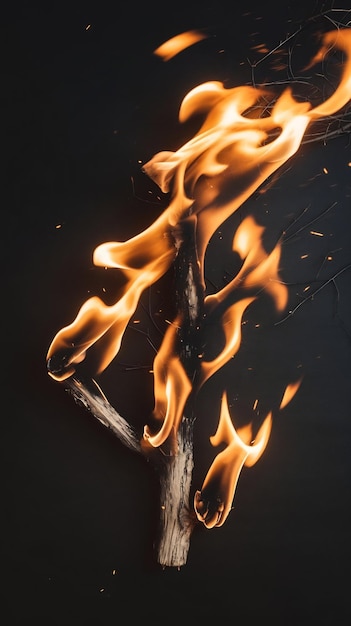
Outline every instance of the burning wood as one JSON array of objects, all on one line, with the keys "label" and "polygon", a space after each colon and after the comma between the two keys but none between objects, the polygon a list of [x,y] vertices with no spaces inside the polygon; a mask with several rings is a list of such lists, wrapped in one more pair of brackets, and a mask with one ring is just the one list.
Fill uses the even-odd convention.
[{"label": "burning wood", "polygon": [[[193,428],[195,417],[194,400],[201,387],[239,351],[241,343],[241,329],[245,312],[264,290],[271,298],[278,312],[284,311],[288,300],[287,287],[279,280],[280,242],[268,253],[261,242],[265,230],[251,216],[242,221],[233,239],[233,249],[241,259],[241,269],[224,288],[212,293],[207,284],[204,266],[207,247],[216,229],[244,203],[260,185],[297,152],[309,124],[342,109],[351,99],[351,30],[343,29],[324,35],[320,52],[312,62],[318,62],[334,47],[347,54],[340,82],[331,97],[314,108],[307,102],[296,101],[289,87],[277,99],[268,113],[266,102],[266,90],[247,86],[227,89],[219,82],[209,82],[192,89],[185,97],[180,108],[180,122],[200,113],[205,117],[198,133],[175,152],[160,152],[144,165],[144,171],[170,198],[169,206],[151,226],[128,241],[104,243],[96,248],[93,257],[95,265],[119,269],[125,275],[126,283],[120,296],[110,307],[97,297],[91,298],[84,303],[73,322],[59,331],[50,345],[47,356],[48,370],[53,379],[64,383],[76,399],[117,436],[124,445],[154,462],[159,472],[161,524],[157,558],[162,566],[181,566],[186,563],[191,534],[195,524],[200,520],[208,528],[222,525],[229,514],[242,466],[252,466],[264,452],[271,431],[272,413],[268,413],[260,427],[254,442],[251,426],[235,429],[224,392],[217,433],[210,439],[214,447],[222,443],[226,446],[215,458],[200,489],[194,494],[194,506],[190,506],[193,466]],[[154,407],[152,418],[138,434],[111,405],[98,386],[83,382],[79,374],[88,351],[94,352],[98,363],[96,375],[104,371],[119,352],[126,328],[138,305],[142,293],[162,277],[173,265],[175,274],[174,315],[153,363],[154,387]],[[215,356],[208,347],[207,330],[217,323],[221,324],[223,345]],[[281,403],[283,409],[297,391],[300,381],[288,384]]]}]

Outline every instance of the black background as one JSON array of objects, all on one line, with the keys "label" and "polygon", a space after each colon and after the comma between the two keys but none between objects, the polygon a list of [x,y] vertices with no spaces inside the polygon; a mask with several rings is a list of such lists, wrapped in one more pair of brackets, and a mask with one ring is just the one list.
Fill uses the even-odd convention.
[{"label": "black background", "polygon": [[[301,371],[305,376],[300,390],[287,409],[278,413],[266,452],[253,468],[242,471],[233,510],[222,529],[195,528],[187,563],[181,570],[161,569],[155,561],[153,546],[157,524],[158,488],[152,468],[126,448],[68,396],[63,387],[48,377],[44,357],[58,329],[72,321],[81,305],[93,292],[112,302],[117,278],[92,265],[92,251],[102,241],[123,240],[146,228],[166,206],[165,199],[141,171],[141,165],[161,149],[176,150],[195,130],[176,121],[180,102],[189,89],[206,80],[221,80],[231,86],[252,81],[250,62],[261,58],[253,47],[264,42],[270,50],[288,35],[303,27],[294,58],[297,74],[310,57],[311,33],[326,21],[317,17],[334,3],[292,1],[276,4],[272,2],[159,4],[105,3],[18,3],[7,9],[2,24],[3,153],[3,303],[2,520],[3,623],[10,626],[31,623],[59,626],[104,625],[134,620],[149,624],[212,623],[254,624],[261,620],[276,624],[347,624],[350,617],[348,598],[350,578],[350,306],[349,271],[344,270],[334,282],[324,283],[350,263],[350,148],[347,136],[305,144],[279,177],[249,201],[247,211],[260,216],[269,207],[267,223],[274,239],[308,206],[307,213],[291,232],[306,226],[283,247],[282,276],[291,286],[291,309],[302,301],[305,286],[324,287],[279,326],[273,308],[253,308],[242,352],[230,370],[210,382],[198,400],[194,489],[200,486],[213,454],[207,439],[215,430],[218,414],[218,385],[229,385],[232,401],[245,406],[259,396],[275,403],[282,387]],[[129,332],[129,343],[104,383],[117,409],[138,426],[146,422],[153,401],[148,370],[153,354],[144,336]],[[208,29],[210,37],[166,64],[151,54],[166,39],[190,28]],[[226,228],[211,240],[207,270],[212,281],[221,287],[235,269],[224,262],[219,266]],[[275,80],[270,58],[254,70],[259,82]],[[309,235],[311,228],[324,233],[324,238]],[[310,255],[304,266],[299,259],[306,251]],[[333,261],[323,261],[332,251]]]}]

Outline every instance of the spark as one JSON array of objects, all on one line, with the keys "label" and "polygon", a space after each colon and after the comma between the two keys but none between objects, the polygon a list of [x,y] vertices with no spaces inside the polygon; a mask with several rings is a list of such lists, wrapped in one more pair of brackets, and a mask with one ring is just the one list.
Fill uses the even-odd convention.
[{"label": "spark", "polygon": [[317,231],[312,231],[311,229],[310,234],[322,237],[324,236],[323,233],[321,233]]}]

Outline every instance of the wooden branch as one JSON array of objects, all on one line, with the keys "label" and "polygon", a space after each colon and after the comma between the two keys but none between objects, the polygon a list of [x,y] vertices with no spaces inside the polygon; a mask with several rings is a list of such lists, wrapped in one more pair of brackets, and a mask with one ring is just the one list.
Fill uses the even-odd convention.
[{"label": "wooden branch", "polygon": [[133,427],[117,412],[100,391],[92,380],[89,384],[75,378],[65,380],[66,389],[78,404],[84,407],[93,417],[97,419],[106,427],[129,449],[153,460],[157,471],[160,488],[160,519],[159,536],[155,544],[157,562],[163,567],[180,567],[186,564],[190,543],[191,534],[196,522],[196,517],[189,505],[193,466],[193,438],[192,434],[193,420],[184,417],[177,434],[178,444],[178,454],[171,456],[166,456],[161,450],[141,445],[141,441]]},{"label": "wooden branch", "polygon": [[[178,567],[185,565],[190,545],[190,538],[197,520],[193,507],[189,507],[193,467],[193,428],[195,420],[193,405],[194,393],[191,393],[184,409],[184,416],[177,432],[178,451],[176,455],[166,457],[160,480],[161,507],[160,530],[160,542],[158,548],[158,559],[160,564],[164,566],[170,563]],[[175,279],[176,310],[181,314],[182,322],[177,332],[179,358],[189,378],[193,382],[199,367],[199,355],[201,351],[204,292],[197,255],[196,238],[196,219],[191,218],[182,222],[178,246],[178,253],[174,265]]]},{"label": "wooden branch", "polygon": [[161,469],[160,478],[160,539],[157,547],[158,555],[158,562],[164,567],[171,565],[179,568],[186,564],[190,545],[191,535],[196,522],[194,511],[189,509],[191,483],[194,463],[193,456],[193,420],[184,417],[178,432],[178,452],[175,456],[164,457],[164,462]]},{"label": "wooden branch", "polygon": [[89,389],[87,384],[73,377],[66,380],[65,384],[68,390],[78,404],[82,405],[97,419],[106,427],[110,429],[125,446],[133,451],[141,453],[141,447],[140,440],[136,432],[128,422],[115,410],[102,393],[98,393],[99,388],[96,386],[96,392]]},{"label": "wooden branch", "polygon": [[[186,564],[191,534],[197,521],[194,510],[190,508],[190,495],[193,467],[193,426],[194,422],[193,401],[194,394],[191,392],[183,412],[183,417],[179,427],[174,426],[170,439],[166,441],[164,446],[155,448],[148,444],[109,402],[96,382],[92,380],[82,380],[78,374],[64,380],[64,385],[75,401],[86,409],[107,428],[130,450],[141,454],[149,460],[157,471],[160,485],[160,535],[156,544],[157,561],[164,567],[180,567]],[[174,265],[175,285],[175,313],[180,315],[182,322],[177,332],[176,353],[190,381],[193,382],[199,367],[199,354],[201,350],[201,330],[203,314],[204,290],[200,273],[196,245],[196,218],[189,218],[181,223],[174,234],[178,252]],[[49,359],[47,368],[51,374],[55,364],[55,359]],[[171,439],[179,444],[167,446]],[[170,453],[165,452],[169,447]]]},{"label": "wooden branch", "polygon": [[202,351],[202,330],[204,315],[204,287],[197,254],[196,235],[197,222],[195,216],[181,223],[181,239],[177,256],[175,260],[175,280],[176,306],[183,320],[181,326],[178,330],[179,348],[179,356],[183,366],[192,382],[200,365],[199,355]]}]

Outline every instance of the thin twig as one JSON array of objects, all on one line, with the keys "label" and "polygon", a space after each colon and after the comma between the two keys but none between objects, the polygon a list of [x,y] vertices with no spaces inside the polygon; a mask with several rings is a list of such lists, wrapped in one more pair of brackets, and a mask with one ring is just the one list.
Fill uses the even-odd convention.
[{"label": "thin twig", "polygon": [[341,269],[335,274],[330,278],[324,282],[321,286],[308,296],[301,301],[298,305],[288,312],[288,315],[283,318],[274,324],[276,327],[292,317],[299,308],[308,301],[312,299],[329,284],[332,282],[334,283],[335,279],[346,271],[351,269],[351,263],[345,267]]},{"label": "thin twig", "polygon": [[[306,224],[302,226],[296,231],[288,236],[290,237],[285,238],[283,233],[283,238],[285,245],[291,239],[295,237],[301,232],[305,230],[313,224],[318,221],[323,217],[333,208],[337,205],[337,201],[335,201],[321,213]],[[289,227],[290,229],[292,225],[296,224],[296,221],[292,223]],[[308,210],[307,208],[303,211],[302,215]],[[301,215],[297,218],[298,219],[300,219]]]}]

